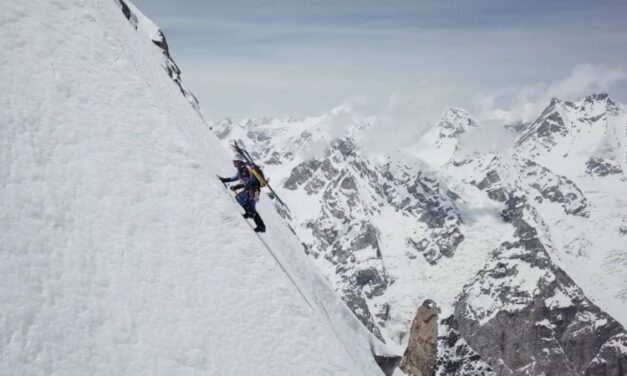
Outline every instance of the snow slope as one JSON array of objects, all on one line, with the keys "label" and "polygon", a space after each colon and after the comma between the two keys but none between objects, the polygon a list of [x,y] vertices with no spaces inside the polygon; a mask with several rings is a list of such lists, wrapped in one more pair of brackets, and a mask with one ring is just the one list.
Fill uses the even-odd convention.
[{"label": "snow slope", "polygon": [[[230,173],[230,156],[216,140],[170,72],[162,50],[153,40],[127,19],[119,2],[108,0],[71,0],[40,2],[3,2],[0,14],[0,73],[4,79],[0,83],[0,246],[0,373],[14,375],[56,374],[63,375],[161,374],[166,375],[281,375],[285,374],[348,375],[381,374],[371,354],[385,351],[335,295],[325,280],[310,267],[298,242],[269,203],[263,201],[260,207],[269,231],[259,239],[249,228],[215,175]],[[141,25],[151,24],[130,4]]]}]

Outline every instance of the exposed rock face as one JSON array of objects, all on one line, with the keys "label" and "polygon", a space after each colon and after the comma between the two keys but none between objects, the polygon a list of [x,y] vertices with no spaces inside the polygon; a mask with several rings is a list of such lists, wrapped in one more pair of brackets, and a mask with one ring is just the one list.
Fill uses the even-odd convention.
[{"label": "exposed rock face", "polygon": [[445,188],[441,182],[419,173],[407,190],[414,200],[415,204],[406,208],[415,212],[421,222],[427,225],[426,236],[410,238],[410,242],[425,258],[430,264],[435,264],[443,257],[452,257],[460,243],[464,240],[464,236],[461,232],[460,226],[463,222],[454,202],[457,198],[456,194]]},{"label": "exposed rock face", "polygon": [[134,28],[137,29],[138,27],[138,19],[137,17],[131,10],[124,0],[119,0],[119,3],[121,7],[122,11],[124,15]]},{"label": "exposed rock face", "polygon": [[567,178],[556,174],[550,170],[530,160],[524,159],[521,163],[521,175],[524,176],[524,181],[532,188],[540,194],[535,199],[541,202],[542,199],[546,199],[552,202],[560,203],[566,213],[583,217],[588,217],[589,213],[587,200],[581,191],[574,182]]},{"label": "exposed rock face", "polygon": [[321,211],[315,220],[309,223],[316,240],[307,246],[309,251],[316,255],[323,256],[325,260],[335,267],[335,272],[342,281],[340,292],[347,304],[374,334],[382,338],[374,319],[365,300],[382,294],[391,282],[382,261],[377,229],[368,219],[369,215],[377,210],[360,195],[356,182],[365,166],[354,153],[354,145],[349,142],[336,141],[332,145],[328,156],[323,162],[312,160],[302,163],[295,168],[286,182],[286,189],[288,183],[297,181],[296,185],[305,185],[305,191],[312,193],[318,192],[322,193]]},{"label": "exposed rock face", "polygon": [[590,175],[594,175],[602,177],[613,174],[620,174],[624,171],[614,162],[598,158],[590,158],[586,163],[586,172]]},{"label": "exposed rock face", "polygon": [[519,145],[526,143],[532,143],[536,146],[541,146],[545,148],[549,148],[556,144],[556,135],[564,136],[568,133],[568,128],[560,110],[561,106],[571,106],[571,102],[562,102],[556,98],[552,98],[550,104],[542,113],[537,120],[529,124],[521,130],[521,136],[517,141]]},{"label": "exposed rock face", "polygon": [[321,162],[314,160],[309,160],[302,163],[295,167],[285,183],[284,182],[284,187],[291,190],[294,190],[309,180],[320,166]]},{"label": "exposed rock face", "polygon": [[431,376],[435,375],[437,360],[437,349],[438,315],[437,308],[434,302],[426,299],[420,307],[419,307],[411,327],[408,347],[403,356],[400,367],[407,375],[414,376]]},{"label": "exposed rock face", "polygon": [[584,296],[582,292],[566,274],[551,261],[544,244],[548,240],[537,231],[543,227],[534,210],[520,197],[512,195],[503,214],[504,219],[514,225],[516,241],[503,243],[479,274],[465,287],[456,304],[455,313],[459,331],[466,340],[499,375],[583,375],[600,374],[602,365],[609,374],[620,374],[622,365],[627,359],[627,349],[620,345],[626,334],[623,327]]},{"label": "exposed rock face", "polygon": [[187,100],[202,118],[198,100],[194,95],[184,84],[181,78],[181,70],[175,62],[170,54],[168,43],[162,31],[154,24],[144,17],[140,20],[135,13],[135,8],[126,3],[124,0],[118,0],[121,7],[122,12],[134,29],[144,32],[163,53],[163,68],[178,87],[181,93]]},{"label": "exposed rock face", "polygon": [[597,356],[592,360],[586,372],[586,376],[622,376],[627,374],[627,358],[625,354],[627,347],[627,335],[623,334],[618,334],[605,343],[598,352]]},{"label": "exposed rock face", "polygon": [[448,107],[445,111],[439,124],[438,130],[441,138],[454,138],[468,131],[468,129],[479,127],[478,123],[464,110],[456,108]]},{"label": "exposed rock face", "polygon": [[438,360],[437,364],[436,375],[441,376],[467,376],[472,375],[491,376],[495,376],[496,374],[489,365],[482,360],[480,355],[471,348],[458,331],[458,324],[453,314],[447,318],[440,321],[438,341]]},{"label": "exposed rock face", "polygon": [[486,175],[484,179],[479,182],[476,186],[482,190],[486,190],[488,197],[495,201],[504,202],[507,200],[507,195],[505,190],[502,185],[500,176],[496,170],[490,170]]}]

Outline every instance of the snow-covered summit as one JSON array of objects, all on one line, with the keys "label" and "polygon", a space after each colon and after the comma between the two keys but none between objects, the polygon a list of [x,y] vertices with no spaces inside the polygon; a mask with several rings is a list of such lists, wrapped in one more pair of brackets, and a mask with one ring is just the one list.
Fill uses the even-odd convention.
[{"label": "snow-covered summit", "polygon": [[447,107],[441,115],[437,123],[420,138],[411,149],[410,153],[416,156],[426,163],[434,169],[440,168],[451,161],[459,150],[460,137],[480,129],[478,122],[466,111],[462,109],[451,107]]},{"label": "snow-covered summit", "polygon": [[214,175],[231,173],[230,152],[218,142],[196,110],[158,31],[128,1],[70,0],[61,2],[2,2],[1,9],[2,54],[0,93],[3,123],[0,127],[0,283],[0,373],[14,375],[61,374],[93,375],[144,374],[187,375],[283,375],[287,374],[344,375],[381,374],[372,353],[383,354],[381,345],[358,321],[303,255],[301,244],[266,199],[259,205],[271,236],[256,236],[241,216],[237,205]]},{"label": "snow-covered summit", "polygon": [[478,128],[479,125],[475,119],[466,111],[460,108],[448,107],[442,114],[436,128],[439,132],[440,137],[453,138],[458,136],[472,129]]},{"label": "snow-covered summit", "polygon": [[587,170],[603,174],[614,173],[624,169],[627,157],[619,152],[620,148],[627,143],[627,137],[624,126],[627,116],[623,107],[615,102],[606,94],[594,94],[575,102],[563,101],[554,98],[537,120],[529,124],[522,131],[516,143],[517,153],[533,159],[550,168],[555,168],[564,173],[578,175]]}]

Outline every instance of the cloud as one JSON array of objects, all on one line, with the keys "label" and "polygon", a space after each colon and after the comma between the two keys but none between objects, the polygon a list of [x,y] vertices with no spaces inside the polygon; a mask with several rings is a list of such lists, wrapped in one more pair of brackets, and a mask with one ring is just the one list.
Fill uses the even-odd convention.
[{"label": "cloud", "polygon": [[540,82],[521,85],[514,85],[490,94],[477,94],[473,100],[471,107],[481,125],[481,130],[461,135],[459,146],[466,153],[473,153],[479,151],[488,151],[497,153],[506,151],[515,141],[515,134],[504,127],[504,125],[532,121],[538,116],[554,97],[564,100],[576,100],[596,92],[606,92],[627,79],[627,75],[623,69],[617,67],[609,68],[603,65],[581,64],[574,67],[568,76],[550,83]]},{"label": "cloud", "polygon": [[372,125],[363,133],[358,141],[365,145],[367,150],[386,153],[397,151],[401,148],[414,145],[423,133],[435,125],[439,119],[442,112],[456,95],[457,86],[453,83],[429,81],[425,80],[417,85],[416,91],[395,91],[386,98],[383,105],[376,105],[371,98],[360,97],[358,102],[352,106],[363,114],[368,114]]},{"label": "cloud", "polygon": [[418,85],[415,91],[397,91],[388,96],[384,105],[377,106],[369,97],[361,96],[353,99],[350,106],[364,116],[371,115],[372,125],[361,137],[360,141],[367,150],[389,154],[402,148],[414,145],[423,133],[435,125],[444,109],[451,105],[465,107],[477,120],[482,128],[465,134],[460,137],[460,147],[467,153],[486,151],[497,153],[506,151],[514,142],[516,134],[503,126],[510,124],[534,120],[549,103],[553,96],[565,100],[575,100],[596,92],[607,92],[627,79],[627,74],[623,68],[589,64],[581,64],[574,67],[567,76],[552,82],[538,82],[511,86],[489,93],[479,93],[467,103],[463,97],[465,93],[455,84],[425,80]]},{"label": "cloud", "polygon": [[458,146],[462,153],[469,155],[478,152],[489,152],[499,154],[507,152],[514,143],[516,138],[516,134],[503,126],[483,126],[479,129],[465,133],[460,136]]},{"label": "cloud", "polygon": [[607,92],[627,79],[627,74],[622,67],[608,67],[603,65],[581,64],[574,67],[570,74],[563,79],[548,83],[540,82],[529,84],[512,86],[490,94],[481,93],[475,96],[472,103],[472,108],[481,123],[486,125],[495,124],[501,125],[521,121],[532,121],[548,104],[553,97],[565,100],[575,100],[590,94],[598,92]]}]

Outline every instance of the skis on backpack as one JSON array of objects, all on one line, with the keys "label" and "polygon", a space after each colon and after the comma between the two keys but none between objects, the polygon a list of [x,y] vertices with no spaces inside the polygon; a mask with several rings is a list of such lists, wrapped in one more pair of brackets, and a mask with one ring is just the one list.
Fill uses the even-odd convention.
[{"label": "skis on backpack", "polygon": [[[248,152],[248,151],[241,147],[237,142],[238,141],[233,141],[232,147],[234,151],[241,155],[247,163],[251,165],[257,169],[261,170],[257,164],[254,161]],[[265,179],[265,186],[269,189],[272,194],[271,198],[276,200],[281,206],[289,215],[290,211],[289,208],[285,202],[281,200],[281,199],[278,195],[269,184],[269,179]]]}]

